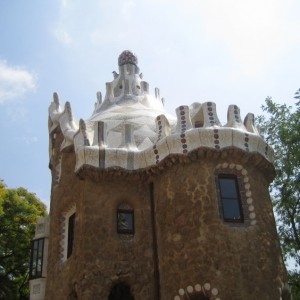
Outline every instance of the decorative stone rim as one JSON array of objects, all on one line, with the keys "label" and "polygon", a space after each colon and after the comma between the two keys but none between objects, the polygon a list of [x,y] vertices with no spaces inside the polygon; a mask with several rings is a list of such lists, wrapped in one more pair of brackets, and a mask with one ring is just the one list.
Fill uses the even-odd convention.
[{"label": "decorative stone rim", "polygon": [[195,286],[190,285],[185,288],[181,288],[178,290],[178,294],[174,296],[173,300],[182,300],[186,299],[186,296],[203,295],[208,297],[212,300],[222,300],[219,296],[219,292],[217,288],[213,287],[210,283],[207,282],[202,285],[198,283],[194,285]]},{"label": "decorative stone rim", "polygon": [[[248,171],[240,164],[238,164],[225,162],[216,166],[216,170],[224,169],[229,171],[228,173],[231,173],[231,171],[237,171],[243,178],[243,185],[245,193],[245,199],[244,204],[245,204],[247,208],[247,212],[250,220],[250,225],[253,226],[257,224],[255,209],[253,202],[251,187],[250,183],[249,182]],[[243,198],[243,197],[241,194],[241,198]],[[224,172],[227,173],[226,171]]]}]

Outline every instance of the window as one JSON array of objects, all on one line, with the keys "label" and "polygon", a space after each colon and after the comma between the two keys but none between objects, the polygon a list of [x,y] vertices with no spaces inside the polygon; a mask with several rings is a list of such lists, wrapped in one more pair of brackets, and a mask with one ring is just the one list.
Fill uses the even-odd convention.
[{"label": "window", "polygon": [[61,221],[61,238],[60,245],[61,243],[60,251],[59,255],[62,262],[65,262],[72,255],[74,246],[75,231],[76,213],[76,205],[73,205],[66,211],[62,214]]},{"label": "window", "polygon": [[40,238],[32,241],[31,255],[30,272],[30,277],[33,278],[37,278],[42,277],[43,256],[44,246],[44,238]]},{"label": "window", "polygon": [[74,213],[69,217],[68,224],[68,236],[67,253],[67,258],[69,258],[71,256],[73,248],[74,232],[75,222],[75,218],[76,214]]},{"label": "window", "polygon": [[226,175],[222,174],[218,176],[218,180],[220,195],[223,217],[225,222],[240,222],[240,223],[244,221],[241,202],[237,179],[235,175],[230,174]]},{"label": "window", "polygon": [[118,208],[117,211],[117,232],[120,234],[134,234],[134,213],[133,209],[129,208]]}]

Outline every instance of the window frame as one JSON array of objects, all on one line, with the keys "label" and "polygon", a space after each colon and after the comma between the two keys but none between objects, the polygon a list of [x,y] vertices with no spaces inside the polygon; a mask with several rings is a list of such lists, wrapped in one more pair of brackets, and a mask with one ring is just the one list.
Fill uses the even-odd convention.
[{"label": "window frame", "polygon": [[[245,223],[245,219],[244,212],[239,184],[238,178],[235,174],[221,173],[217,175],[218,193],[218,195],[220,200],[222,217],[225,223],[232,223],[241,224]],[[222,194],[222,190],[220,182],[220,179],[231,179],[234,181],[235,191],[237,196],[233,198],[227,197],[223,197]],[[226,199],[229,200],[236,200],[238,206],[240,218],[239,219],[229,218],[226,217],[224,208]]]},{"label": "window frame", "polygon": [[[30,279],[41,278],[43,277],[43,268],[44,254],[45,238],[39,238],[31,241],[31,253],[30,266],[29,275]],[[38,272],[39,260],[40,262],[41,269]],[[37,246],[35,250],[35,245],[37,242]],[[35,273],[33,276],[33,271],[35,271]],[[35,262],[35,267],[33,267],[33,266]],[[38,254],[40,253],[41,255]],[[40,248],[41,246],[41,250]]]},{"label": "window frame", "polygon": [[[127,209],[122,208],[118,208],[117,211],[116,215],[117,219],[117,233],[120,234],[134,235],[135,231],[134,216],[134,210],[130,208],[125,208]],[[119,214],[127,214],[131,216],[132,225],[131,228],[127,229],[120,228],[119,223]]]}]

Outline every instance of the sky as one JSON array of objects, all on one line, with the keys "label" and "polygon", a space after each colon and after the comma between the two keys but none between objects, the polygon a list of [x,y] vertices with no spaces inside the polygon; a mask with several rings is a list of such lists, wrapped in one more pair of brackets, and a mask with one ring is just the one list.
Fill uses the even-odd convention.
[{"label": "sky", "polygon": [[117,58],[122,51],[128,49],[137,54],[140,68],[145,80],[149,82],[152,95],[155,87],[160,88],[160,93],[165,99],[165,109],[175,116],[175,108],[181,105],[189,105],[195,102],[214,101],[220,121],[226,124],[227,108],[231,103],[240,106],[242,119],[249,111],[257,115],[262,113],[261,106],[268,95],[277,102],[292,105],[295,91],[300,88],[300,1],[294,0],[180,0],[88,0],[55,0],[49,1],[28,0],[24,1],[10,0],[0,0],[0,113],[1,137],[0,158],[0,177],[9,188],[24,187],[36,194],[49,208],[51,179],[48,167],[48,109],[54,92],[58,93],[62,108],[66,101],[70,101],[75,119],[88,119],[92,114],[97,91],[105,92],[105,83],[113,80],[112,70],[118,71]]}]

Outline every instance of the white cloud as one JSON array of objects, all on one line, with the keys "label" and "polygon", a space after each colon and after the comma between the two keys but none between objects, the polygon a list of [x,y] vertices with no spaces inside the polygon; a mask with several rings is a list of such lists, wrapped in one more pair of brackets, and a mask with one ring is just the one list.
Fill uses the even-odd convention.
[{"label": "white cloud", "polygon": [[209,45],[215,43],[217,48],[219,46],[221,51],[228,51],[234,61],[238,64],[240,69],[244,74],[252,77],[256,77],[261,74],[286,52],[291,45],[297,41],[295,33],[300,30],[299,23],[292,20],[289,17],[292,6],[295,2],[292,0],[283,1],[279,0],[261,0],[243,1],[229,0],[225,1],[215,0],[207,0],[199,1],[193,0],[187,5],[179,4],[180,9],[186,13],[191,14],[199,21],[197,25],[200,30],[204,34],[200,37]]},{"label": "white cloud", "polygon": [[5,60],[0,60],[0,104],[5,102],[11,100],[24,96],[28,92],[36,90],[36,75],[27,71],[24,67],[16,66],[9,66]]},{"label": "white cloud", "polygon": [[[80,0],[61,0],[60,13],[53,33],[58,41],[66,46],[72,44],[72,55],[83,53],[95,53],[101,47],[140,49],[151,49],[155,48],[170,49],[177,55],[181,53],[198,54],[203,48],[205,53],[222,56],[231,70],[229,76],[232,76],[232,80],[244,76],[257,79],[266,76],[267,72],[290,51],[299,40],[300,22],[296,20],[297,14],[291,12],[296,11],[296,0],[255,0],[249,1],[225,0],[190,0],[186,1],[176,0],[150,0],[139,2],[132,0],[100,1],[92,0],[87,3]],[[89,17],[83,19],[82,14]],[[170,54],[166,53],[167,59]]]},{"label": "white cloud", "polygon": [[11,141],[12,142],[22,143],[24,145],[29,145],[34,144],[38,142],[38,137],[34,136],[22,135],[24,136],[17,136],[12,138]]},{"label": "white cloud", "polygon": [[67,25],[68,24],[79,21],[77,19],[76,13],[74,16],[74,12],[73,9],[75,4],[73,1],[69,0],[60,0],[60,11],[58,21],[54,24],[50,30],[51,34],[55,37],[57,41],[65,46],[68,46],[72,44],[73,40],[70,30]]},{"label": "white cloud", "polygon": [[121,9],[121,13],[126,20],[130,20],[133,14],[135,15],[137,11],[135,8],[136,4],[133,0],[125,0],[127,1],[122,1]]},{"label": "white cloud", "polygon": [[52,30],[52,32],[55,38],[61,43],[66,46],[67,46],[71,45],[72,41],[72,37],[71,36],[64,28],[60,27],[56,27],[56,28]]}]

